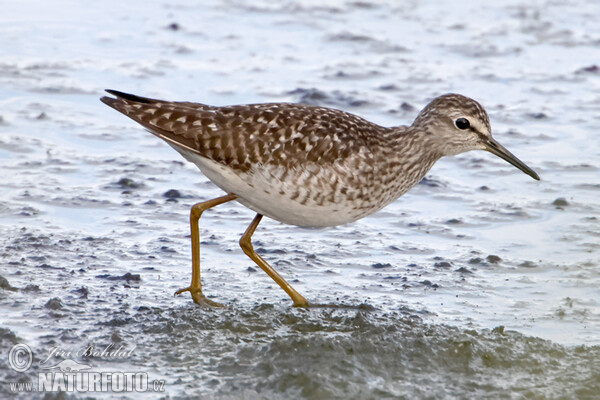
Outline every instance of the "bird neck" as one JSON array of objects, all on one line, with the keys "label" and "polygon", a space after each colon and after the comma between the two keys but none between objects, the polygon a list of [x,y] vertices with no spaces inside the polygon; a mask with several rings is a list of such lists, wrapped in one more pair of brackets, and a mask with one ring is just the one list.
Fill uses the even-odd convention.
[{"label": "bird neck", "polygon": [[386,148],[389,153],[395,154],[394,158],[400,158],[408,161],[411,165],[414,160],[424,162],[423,166],[428,166],[427,170],[438,160],[444,155],[442,150],[434,133],[429,130],[422,129],[414,126],[401,126],[390,129],[387,139]]},{"label": "bird neck", "polygon": [[390,179],[394,179],[394,197],[399,197],[419,182],[442,156],[438,146],[436,144],[433,136],[426,131],[412,127],[393,127],[389,133],[388,145],[384,151],[387,165],[384,167],[388,172]]}]

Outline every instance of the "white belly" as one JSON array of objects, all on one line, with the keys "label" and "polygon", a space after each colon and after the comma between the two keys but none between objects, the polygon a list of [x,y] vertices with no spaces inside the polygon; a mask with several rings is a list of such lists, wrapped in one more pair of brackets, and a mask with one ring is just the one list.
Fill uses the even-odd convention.
[{"label": "white belly", "polygon": [[[366,214],[364,210],[358,211],[346,202],[324,202],[321,206],[307,196],[310,187],[298,187],[297,180],[293,179],[280,180],[281,172],[277,168],[265,166],[259,170],[253,170],[241,173],[209,159],[173,146],[179,152],[188,160],[197,165],[207,178],[226,192],[236,194],[238,202],[258,213],[287,224],[308,227],[324,227],[345,224],[357,220]],[[292,199],[292,193],[300,192],[296,199]],[[300,174],[308,172],[297,172]]]}]

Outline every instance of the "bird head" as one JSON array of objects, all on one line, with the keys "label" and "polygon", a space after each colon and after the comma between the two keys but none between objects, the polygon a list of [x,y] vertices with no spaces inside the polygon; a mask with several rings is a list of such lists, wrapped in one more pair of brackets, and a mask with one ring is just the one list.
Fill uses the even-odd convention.
[{"label": "bird head", "polygon": [[485,150],[501,158],[535,179],[540,180],[539,175],[494,139],[491,134],[491,128],[488,115],[482,106],[473,99],[457,94],[447,94],[438,97],[433,100],[419,113],[412,126],[424,132],[433,139],[434,146],[441,156],[450,156],[473,150]]}]

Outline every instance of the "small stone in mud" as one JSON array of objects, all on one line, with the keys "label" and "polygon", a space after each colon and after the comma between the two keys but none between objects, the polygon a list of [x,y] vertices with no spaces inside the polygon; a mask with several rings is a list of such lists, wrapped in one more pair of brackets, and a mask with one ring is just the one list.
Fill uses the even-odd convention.
[{"label": "small stone in mud", "polygon": [[141,281],[141,276],[138,274],[132,274],[128,272],[128,273],[125,274],[121,276],[112,276],[108,274],[104,274],[98,275],[95,277],[114,281],[118,280],[133,281]]},{"label": "small stone in mud", "polygon": [[181,198],[182,196],[180,192],[178,190],[174,189],[171,189],[167,191],[161,195],[166,198],[172,199]]},{"label": "small stone in mud", "polygon": [[174,31],[177,31],[181,29],[181,26],[177,23],[176,22],[169,24],[167,27],[167,29]]},{"label": "small stone in mud", "polygon": [[118,343],[123,341],[122,337],[116,332],[114,332],[111,336],[111,341],[114,343]]},{"label": "small stone in mud", "polygon": [[491,263],[492,264],[497,264],[503,260],[498,256],[496,255],[488,255],[486,258],[487,262]]},{"label": "small stone in mud", "polygon": [[406,102],[403,102],[400,106],[400,108],[404,111],[412,111],[416,108],[410,104]]},{"label": "small stone in mud", "polygon": [[27,206],[22,208],[20,213],[19,214],[19,215],[27,217],[39,215],[40,211],[32,207]]},{"label": "small stone in mud", "polygon": [[60,269],[59,267],[55,267],[46,263],[44,263],[36,266],[37,268],[52,269]]},{"label": "small stone in mud", "polygon": [[88,297],[89,292],[87,288],[86,287],[82,287],[79,289],[75,290],[75,294],[76,293],[80,294],[80,298],[85,299],[89,298]]},{"label": "small stone in mud", "polygon": [[7,279],[2,276],[0,276],[0,288],[6,290],[12,291],[16,291],[18,289],[10,285],[10,284]]},{"label": "small stone in mud", "polygon": [[474,257],[469,260],[468,263],[471,264],[477,265],[478,264],[482,264],[483,261],[482,258],[478,257]]},{"label": "small stone in mud", "polygon": [[139,183],[138,183],[133,180],[129,178],[121,178],[116,184],[124,188],[138,189],[143,185]]},{"label": "small stone in mud", "polygon": [[504,335],[504,331],[505,327],[501,325],[497,327],[496,326],[493,330],[492,328],[492,332],[497,334]]},{"label": "small stone in mud", "polygon": [[452,266],[449,262],[445,261],[440,261],[442,262],[438,262],[434,263],[434,267],[439,268],[450,268]]},{"label": "small stone in mud", "polygon": [[387,276],[382,279],[389,280],[401,280],[405,282],[407,279],[407,278],[400,275],[394,275],[390,276]]},{"label": "small stone in mud", "polygon": [[442,187],[442,184],[438,181],[434,179],[426,177],[419,182],[419,185],[424,185],[430,187]]},{"label": "small stone in mud", "polygon": [[389,263],[375,263],[371,265],[372,268],[377,269],[381,269],[391,267],[391,264]]},{"label": "small stone in mud", "polygon": [[252,273],[257,271],[256,269],[250,266],[247,268],[247,272],[251,272]]},{"label": "small stone in mud", "polygon": [[455,272],[457,272],[465,274],[472,274],[473,272],[468,269],[464,267],[461,267],[455,270]]},{"label": "small stone in mud", "polygon": [[352,107],[361,107],[369,104],[370,103],[366,100],[358,99],[349,99],[348,104]]},{"label": "small stone in mud", "polygon": [[40,292],[41,290],[39,286],[34,284],[29,284],[21,290],[24,292]]},{"label": "small stone in mud", "polygon": [[129,281],[141,281],[141,276],[138,274],[132,274],[128,272],[129,273],[127,273],[117,279],[119,279]]},{"label": "small stone in mud", "polygon": [[461,220],[454,218],[448,220],[447,219],[446,224],[452,225],[461,224],[462,222]]},{"label": "small stone in mud", "polygon": [[376,309],[375,307],[367,303],[362,303],[355,307],[359,310],[366,311],[375,311]]},{"label": "small stone in mud", "polygon": [[386,91],[394,91],[399,90],[398,86],[394,84],[386,84],[379,87],[379,90]]},{"label": "small stone in mud", "polygon": [[436,289],[440,286],[439,285],[431,282],[432,281],[426,280],[425,280],[420,283],[424,285],[425,286],[430,287]]},{"label": "small stone in mud", "polygon": [[12,344],[22,343],[23,340],[16,336],[11,330],[4,328],[0,327],[0,344],[5,344],[4,341],[7,341]]},{"label": "small stone in mud", "polygon": [[296,89],[288,92],[287,94],[291,95],[298,96],[297,102],[305,104],[313,105],[317,105],[330,98],[326,93],[320,90],[313,88],[309,89],[301,88]]},{"label": "small stone in mud", "polygon": [[530,261],[525,261],[521,263],[520,262],[519,267],[528,268],[535,268],[537,266],[534,262]]},{"label": "small stone in mud", "polygon": [[538,112],[534,113],[528,113],[527,116],[534,119],[544,119],[548,118],[546,114],[541,112]]},{"label": "small stone in mud", "polygon": [[600,73],[600,66],[599,68],[596,64],[585,67],[584,67],[576,71],[577,74],[586,73]]},{"label": "small stone in mud", "polygon": [[570,205],[569,204],[568,202],[565,198],[561,197],[558,197],[560,198],[555,199],[552,204],[553,205],[557,207],[561,207]]},{"label": "small stone in mud", "polygon": [[58,310],[62,309],[63,306],[61,301],[60,298],[56,298],[58,297],[50,299],[47,303],[46,303],[44,307],[48,309],[54,310]]}]

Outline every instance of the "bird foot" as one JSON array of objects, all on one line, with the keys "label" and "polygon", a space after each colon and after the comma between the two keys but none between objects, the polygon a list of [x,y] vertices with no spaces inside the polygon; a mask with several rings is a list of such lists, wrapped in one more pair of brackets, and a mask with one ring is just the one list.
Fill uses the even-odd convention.
[{"label": "bird foot", "polygon": [[224,305],[209,299],[203,294],[201,288],[197,287],[187,287],[179,290],[175,292],[174,296],[177,296],[185,292],[190,292],[191,295],[194,302],[200,306],[205,307],[224,307]]},{"label": "bird foot", "polygon": [[294,301],[293,307],[302,308],[309,308],[313,306],[313,305],[308,303],[304,298],[303,301]]}]

